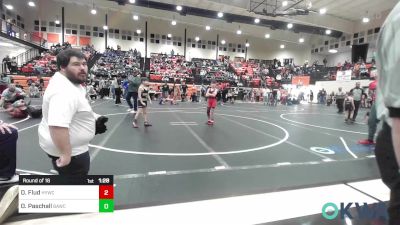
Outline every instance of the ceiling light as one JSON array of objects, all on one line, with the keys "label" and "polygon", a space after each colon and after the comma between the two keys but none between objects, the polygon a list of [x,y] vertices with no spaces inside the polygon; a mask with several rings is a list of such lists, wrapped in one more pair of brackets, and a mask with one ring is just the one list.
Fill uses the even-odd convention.
[{"label": "ceiling light", "polygon": [[133,15],[133,20],[137,21],[138,19],[139,21],[139,16],[137,15]]},{"label": "ceiling light", "polygon": [[363,23],[367,23],[371,20],[367,17],[365,17],[362,19]]},{"label": "ceiling light", "polygon": [[33,1],[29,1],[28,4],[30,7],[35,7],[35,3]]},{"label": "ceiling light", "polygon": [[135,0],[129,0],[129,3],[134,4],[135,2]]},{"label": "ceiling light", "polygon": [[260,20],[261,19],[257,18],[253,21],[258,24],[260,21]]},{"label": "ceiling light", "polygon": [[220,18],[224,16],[225,15],[221,12],[218,12],[217,16]]},{"label": "ceiling light", "polygon": [[327,29],[325,33],[328,35],[329,35],[333,32],[332,31],[328,29],[328,31]]},{"label": "ceiling light", "polygon": [[311,9],[312,7],[312,2],[310,1],[307,6],[307,9]]},{"label": "ceiling light", "polygon": [[9,10],[13,10],[13,6],[8,4],[4,6]]},{"label": "ceiling light", "polygon": [[95,9],[91,9],[91,14],[95,15],[97,12],[97,10]]},{"label": "ceiling light", "polygon": [[305,39],[304,41],[304,38],[300,38],[299,41],[300,43],[304,43]]},{"label": "ceiling light", "polygon": [[206,26],[205,28],[206,30],[210,30],[212,28],[210,26]]},{"label": "ceiling light", "polygon": [[106,25],[104,25],[103,28],[103,30],[108,30],[108,26]]},{"label": "ceiling light", "polygon": [[293,28],[293,24],[292,23],[288,23],[287,26],[288,30],[289,29]]},{"label": "ceiling light", "polygon": [[172,34],[167,34],[167,37],[170,38],[172,37]]},{"label": "ceiling light", "polygon": [[339,52],[338,51],[334,49],[330,49],[329,52],[334,54],[335,53]]},{"label": "ceiling light", "polygon": [[283,1],[282,4],[283,8],[284,7],[288,5],[288,1]]},{"label": "ceiling light", "polygon": [[171,23],[174,27],[177,23],[175,20],[172,20]]},{"label": "ceiling light", "polygon": [[320,14],[322,15],[326,13],[327,11],[327,9],[325,8],[321,8],[319,11]]},{"label": "ceiling light", "polygon": [[239,28],[239,31],[238,29],[236,33],[239,35],[243,34],[242,33],[242,32]]},{"label": "ceiling light", "polygon": [[55,22],[55,24],[58,24],[56,25],[60,24],[60,20],[56,19]]},{"label": "ceiling light", "polygon": [[224,40],[222,40],[221,43],[223,45],[225,45],[226,41]]},{"label": "ceiling light", "polygon": [[182,9],[182,6],[178,5],[177,7],[176,5],[176,9],[179,11],[183,10]]},{"label": "ceiling light", "polygon": [[248,43],[246,43],[245,46],[248,47],[251,45]]},{"label": "ceiling light", "polygon": [[265,38],[270,38],[270,34],[265,34]]},{"label": "ceiling light", "polygon": [[199,37],[195,37],[196,42],[197,42],[201,39]]},{"label": "ceiling light", "polygon": [[283,45],[280,45],[280,48],[283,49],[285,48],[285,45],[281,44]]},{"label": "ceiling light", "polygon": [[137,34],[141,34],[141,30],[139,29],[137,29],[136,32]]}]

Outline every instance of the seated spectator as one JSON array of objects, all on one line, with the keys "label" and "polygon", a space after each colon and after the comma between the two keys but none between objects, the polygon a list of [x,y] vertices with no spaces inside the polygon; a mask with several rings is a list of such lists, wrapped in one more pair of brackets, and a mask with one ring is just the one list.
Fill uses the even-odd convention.
[{"label": "seated spectator", "polygon": [[40,93],[39,89],[35,84],[31,84],[31,86],[29,88],[29,96],[32,98],[38,98],[40,97]]}]

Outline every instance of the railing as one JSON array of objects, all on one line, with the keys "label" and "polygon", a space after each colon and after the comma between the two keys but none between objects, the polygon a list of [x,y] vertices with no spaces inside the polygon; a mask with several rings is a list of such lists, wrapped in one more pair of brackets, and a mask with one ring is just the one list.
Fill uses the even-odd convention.
[{"label": "railing", "polygon": [[10,36],[29,42],[39,46],[44,47],[44,43],[45,39],[44,38],[34,34],[26,31],[22,28],[17,26],[2,19],[0,19],[0,24],[1,32]]}]

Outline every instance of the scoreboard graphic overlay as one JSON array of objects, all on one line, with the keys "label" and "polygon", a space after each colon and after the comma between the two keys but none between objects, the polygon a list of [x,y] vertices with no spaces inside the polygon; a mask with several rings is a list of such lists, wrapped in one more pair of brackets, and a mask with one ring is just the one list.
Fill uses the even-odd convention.
[{"label": "scoreboard graphic overlay", "polygon": [[114,211],[114,187],[112,175],[94,175],[74,177],[70,177],[50,175],[20,175],[19,184],[19,213],[91,213],[96,212],[105,213]]}]

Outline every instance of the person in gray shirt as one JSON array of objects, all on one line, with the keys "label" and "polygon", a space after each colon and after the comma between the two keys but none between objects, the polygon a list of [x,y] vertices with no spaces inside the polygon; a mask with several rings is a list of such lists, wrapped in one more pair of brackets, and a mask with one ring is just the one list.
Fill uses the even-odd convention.
[{"label": "person in gray shirt", "polygon": [[354,105],[355,107],[353,116],[352,121],[355,122],[358,112],[358,111],[360,107],[362,96],[364,93],[363,89],[360,88],[360,82],[356,82],[356,87],[354,88],[350,91],[352,93],[354,100]]},{"label": "person in gray shirt", "polygon": [[[137,107],[138,93],[138,89],[141,83],[141,78],[138,76],[139,72],[137,71],[135,72],[134,72],[133,76],[128,76],[128,83],[129,81],[128,88],[128,92],[126,98],[126,100],[130,108],[129,110],[128,108],[128,112],[135,113],[137,112]],[[130,100],[133,96],[133,104],[134,102],[133,106],[132,103]]]}]

